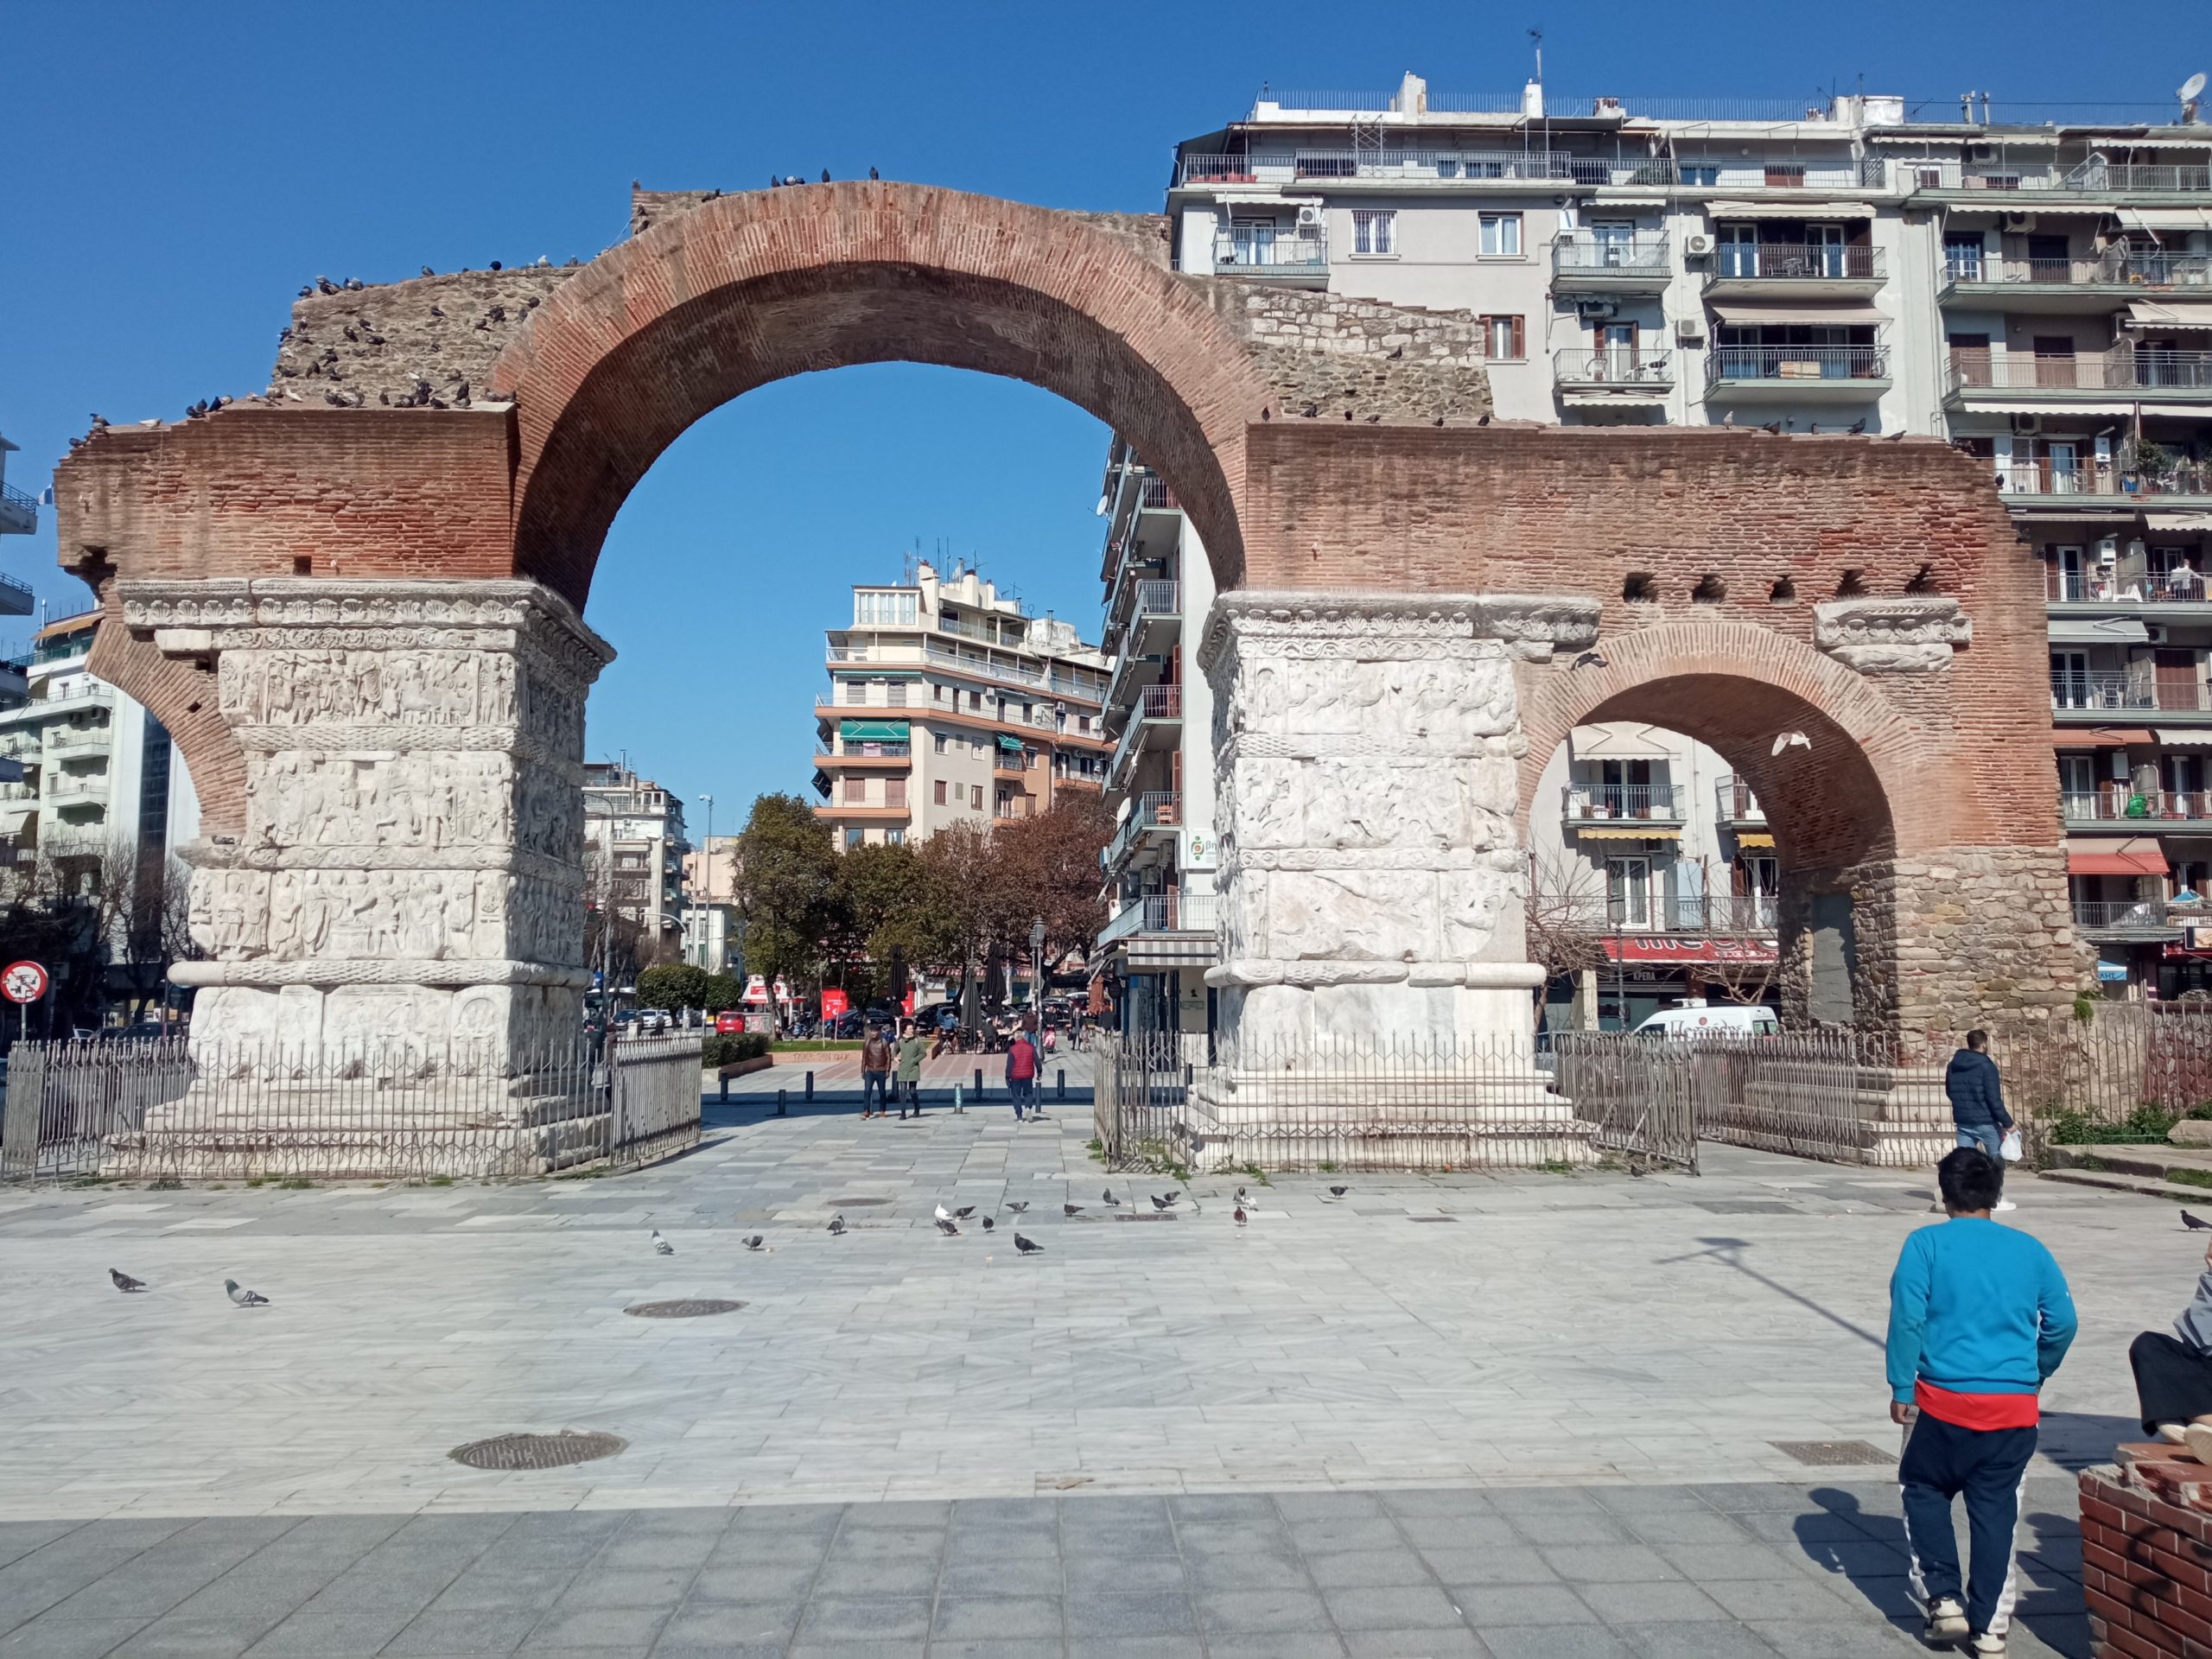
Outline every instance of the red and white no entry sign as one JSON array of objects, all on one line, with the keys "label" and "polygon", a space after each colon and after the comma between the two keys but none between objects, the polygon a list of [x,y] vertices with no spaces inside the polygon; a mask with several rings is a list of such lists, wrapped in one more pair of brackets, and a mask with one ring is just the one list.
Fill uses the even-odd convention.
[{"label": "red and white no entry sign", "polygon": [[0,971],[0,994],[16,1004],[29,1004],[41,1000],[48,988],[48,976],[42,965],[29,960],[18,960]]}]

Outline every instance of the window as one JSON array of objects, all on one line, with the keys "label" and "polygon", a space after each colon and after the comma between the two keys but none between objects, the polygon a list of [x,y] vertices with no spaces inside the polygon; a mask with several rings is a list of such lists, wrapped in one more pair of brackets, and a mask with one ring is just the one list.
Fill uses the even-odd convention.
[{"label": "window", "polygon": [[864,805],[866,802],[866,779],[862,776],[847,776],[843,780],[843,803],[848,805]]},{"label": "window", "polygon": [[1683,163],[1679,169],[1681,182],[1685,186],[1694,188],[1718,188],[1719,167],[1716,164],[1695,164]]},{"label": "window", "polygon": [[859,847],[864,843],[865,831],[861,826],[848,826],[844,831],[844,847],[849,850]]},{"label": "window", "polygon": [[1355,210],[1352,213],[1354,237],[1354,254],[1386,256],[1395,253],[1394,237],[1395,211]]},{"label": "window", "polygon": [[885,806],[891,808],[904,809],[907,804],[907,779],[902,776],[894,776],[885,779]]},{"label": "window", "polygon": [[1945,273],[1949,281],[1972,283],[1982,280],[1985,242],[1980,232],[1962,233],[1952,232],[1944,237]]},{"label": "window", "polygon": [[907,684],[905,681],[890,682],[887,687],[887,705],[893,707],[905,707],[907,703]]},{"label": "window", "polygon": [[983,791],[982,785],[970,785],[969,797],[969,804],[971,810],[980,810],[982,806]]},{"label": "window", "polygon": [[969,707],[971,711],[980,711],[982,705],[982,694],[980,690],[971,689],[969,692]]},{"label": "window", "polygon": [[1521,360],[1525,358],[1524,321],[1520,315],[1485,315],[1481,320],[1487,358],[1493,361]]},{"label": "window", "polygon": [[917,626],[918,618],[918,594],[912,590],[880,590],[855,589],[854,595],[855,626]]},{"label": "window", "polygon": [[950,740],[947,734],[940,733],[934,735],[934,752],[939,754],[948,753]]},{"label": "window", "polygon": [[934,782],[934,804],[943,806],[948,804],[948,784],[946,780],[939,779]]},{"label": "window", "polygon": [[904,845],[906,839],[906,830],[902,827],[893,826],[887,830],[886,835],[886,843],[892,845]]},{"label": "window", "polygon": [[940,703],[950,702],[953,694],[951,688],[940,683],[933,686],[933,700]]},{"label": "window", "polygon": [[1480,233],[1479,253],[1484,257],[1519,257],[1522,253],[1522,215],[1517,213],[1484,213],[1479,217]]}]

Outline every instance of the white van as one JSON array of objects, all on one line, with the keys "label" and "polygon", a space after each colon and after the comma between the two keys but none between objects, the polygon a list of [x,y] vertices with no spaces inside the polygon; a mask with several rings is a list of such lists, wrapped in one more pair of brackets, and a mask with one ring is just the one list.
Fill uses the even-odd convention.
[{"label": "white van", "polygon": [[1762,1006],[1711,1006],[1695,1000],[1655,1013],[1634,1028],[1636,1034],[1666,1039],[1687,1039],[1702,1036],[1731,1037],[1779,1035],[1780,1027],[1775,1009]]}]

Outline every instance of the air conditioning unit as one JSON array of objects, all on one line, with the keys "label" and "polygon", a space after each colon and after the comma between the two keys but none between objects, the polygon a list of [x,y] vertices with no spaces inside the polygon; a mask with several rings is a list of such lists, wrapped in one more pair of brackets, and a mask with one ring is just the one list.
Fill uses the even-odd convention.
[{"label": "air conditioning unit", "polygon": [[1713,239],[1711,235],[1701,233],[1693,233],[1685,237],[1683,244],[1686,255],[1692,257],[1703,257],[1710,256],[1713,249]]},{"label": "air conditioning unit", "polygon": [[1319,206],[1308,204],[1299,207],[1297,211],[1297,223],[1300,227],[1308,228],[1318,226],[1323,222],[1323,210]]},{"label": "air conditioning unit", "polygon": [[2032,232],[2036,228],[2037,221],[2035,214],[2025,213],[2006,213],[2002,215],[2002,227],[2006,232],[2018,233]]},{"label": "air conditioning unit", "polygon": [[1675,325],[1675,336],[1678,343],[1687,346],[1698,345],[1703,341],[1705,333],[1702,318],[1699,316],[1684,316],[1677,319]]},{"label": "air conditioning unit", "polygon": [[2116,563],[2118,552],[2117,539],[2110,536],[2099,539],[2095,545],[2099,564],[2112,565]]},{"label": "air conditioning unit", "polygon": [[2011,431],[2016,435],[2032,435],[2039,433],[2041,429],[2041,416],[2035,414],[2024,414],[2016,413],[2010,416]]},{"label": "air conditioning unit", "polygon": [[2147,642],[2152,645],[2162,645],[2166,642],[2168,636],[2168,629],[2164,625],[2145,624],[2145,635]]},{"label": "air conditioning unit", "polygon": [[1618,315],[1618,305],[1617,302],[1604,300],[1584,300],[1577,302],[1577,315],[1585,319],[1609,319]]}]

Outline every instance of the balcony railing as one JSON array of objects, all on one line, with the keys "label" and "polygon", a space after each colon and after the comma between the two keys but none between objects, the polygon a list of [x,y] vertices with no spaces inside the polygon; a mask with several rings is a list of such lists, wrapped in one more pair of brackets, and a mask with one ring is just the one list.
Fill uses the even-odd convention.
[{"label": "balcony railing", "polygon": [[1217,894],[1175,893],[1146,895],[1129,902],[1109,921],[1097,940],[1102,944],[1134,935],[1168,933],[1211,935],[1217,931]]},{"label": "balcony railing", "polygon": [[1180,613],[1180,584],[1173,581],[1147,580],[1135,584],[1135,616],[1141,616],[1174,617]]},{"label": "balcony railing", "polygon": [[2064,817],[2070,823],[2150,823],[2180,820],[2196,822],[2212,818],[2212,791],[2137,791],[2116,788],[2109,791],[2066,792],[2063,798]]},{"label": "balcony railing", "polygon": [[2212,391],[2212,352],[2136,348],[2123,345],[2105,352],[2070,355],[1990,354],[1980,352],[1955,353],[1948,366],[1948,385],[1953,392],[1985,389],[2010,390],[2123,390]]},{"label": "balcony railing", "polygon": [[1154,684],[1144,688],[1132,706],[1132,712],[1139,720],[1179,719],[1182,713],[1182,685],[1177,684]]},{"label": "balcony railing", "polygon": [[1715,346],[1707,354],[1708,385],[1738,382],[1886,380],[1890,373],[1886,346],[1809,345]]},{"label": "balcony railing", "polygon": [[1236,232],[1218,233],[1215,238],[1214,264],[1217,273],[1267,276],[1309,276],[1326,273],[1328,259],[1325,233],[1318,226],[1306,230],[1266,234]]},{"label": "balcony railing", "polygon": [[1916,189],[1955,192],[2088,194],[2142,193],[2200,193],[2212,190],[2212,167],[2087,162],[2067,167],[2009,167],[1911,158],[1898,162]]},{"label": "balcony railing", "polygon": [[2060,603],[2153,604],[2205,605],[2208,601],[2207,582],[2202,574],[2186,565],[2165,572],[2144,574],[2122,577],[2102,567],[2075,572],[2051,566],[2046,566],[2047,601]]},{"label": "balcony railing", "polygon": [[1736,193],[1768,188],[1847,190],[1885,188],[1887,161],[1878,157],[1808,162],[1799,157],[1737,158],[1726,165],[1642,156],[1605,156],[1554,150],[1333,149],[1295,149],[1237,154],[1185,154],[1178,160],[1178,183],[1185,185],[1288,184],[1325,180],[1391,180],[1484,184],[1520,180],[1558,181],[1582,186],[1672,186]]},{"label": "balcony railing", "polygon": [[2202,678],[2193,677],[2156,678],[2153,663],[2144,661],[2126,670],[2056,670],[2051,674],[2052,702],[2055,712],[2101,711],[2113,709],[2198,712],[2212,706]]},{"label": "balcony railing", "polygon": [[1151,791],[1138,795],[1127,818],[1121,824],[1102,855],[1102,866],[1111,870],[1140,836],[1153,829],[1178,827],[1182,822],[1182,803],[1179,794],[1173,791]]},{"label": "balcony railing", "polygon": [[1622,819],[1680,823],[1684,820],[1685,786],[1679,785],[1620,785],[1568,784],[1562,789],[1562,809],[1565,818],[1574,822]]},{"label": "balcony railing", "polygon": [[110,781],[107,772],[77,772],[50,769],[45,773],[47,798],[56,802],[106,797]]},{"label": "balcony railing", "polygon": [[1559,923],[1593,931],[1662,932],[1749,936],[1773,934],[1778,925],[1778,899],[1771,893],[1679,894],[1670,897],[1657,890],[1611,898],[1592,895],[1565,900],[1539,898],[1535,906]]},{"label": "balcony railing", "polygon": [[1638,233],[1624,238],[1611,236],[1600,237],[1586,229],[1559,233],[1553,244],[1553,267],[1560,275],[1647,272],[1664,276],[1671,267],[1671,239],[1664,233]]},{"label": "balcony railing", "polygon": [[827,759],[899,759],[912,757],[912,746],[910,742],[845,741],[841,740]]},{"label": "balcony railing", "polygon": [[1669,349],[1638,350],[1625,347],[1564,349],[1554,353],[1554,375],[1558,385],[1580,386],[1637,386],[1658,389],[1670,387],[1675,379],[1672,355]]},{"label": "balcony railing", "polygon": [[1765,815],[1752,790],[1745,781],[1732,775],[1719,778],[1716,784],[1717,812],[1719,818],[1728,823],[1764,823]]},{"label": "balcony railing", "polygon": [[2081,495],[2120,497],[2196,496],[2212,495],[2212,461],[2180,461],[2164,463],[2155,473],[2126,468],[2086,457],[2070,459],[2039,458],[1999,465],[1996,470],[2000,493],[2023,496]]},{"label": "balcony railing", "polygon": [[2090,932],[2158,934],[2178,932],[2180,929],[2170,922],[2164,900],[2073,900],[2071,907],[2075,925]]},{"label": "balcony railing", "polygon": [[1708,283],[1747,279],[1767,281],[1883,280],[1886,275],[1883,251],[1868,245],[1846,245],[1724,242],[1719,246]]},{"label": "balcony railing", "polygon": [[2135,288],[2212,287],[2212,255],[2140,251],[2116,245],[2094,257],[2047,259],[1998,257],[1967,249],[1946,251],[1945,281],[1955,284],[2070,286],[2113,286]]},{"label": "balcony railing", "polygon": [[1155,475],[1147,475],[1141,482],[1138,504],[1144,508],[1153,510],[1179,510],[1179,504],[1166,480]]}]

